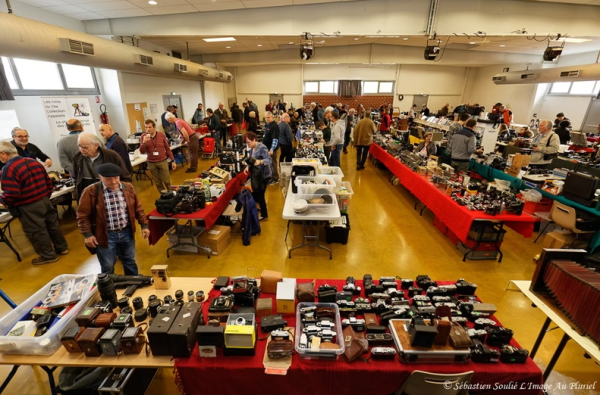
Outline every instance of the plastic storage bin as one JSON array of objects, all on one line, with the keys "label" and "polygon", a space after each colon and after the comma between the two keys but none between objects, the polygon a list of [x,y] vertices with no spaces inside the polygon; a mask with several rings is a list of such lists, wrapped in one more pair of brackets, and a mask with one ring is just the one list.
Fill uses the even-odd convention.
[{"label": "plastic storage bin", "polygon": [[[340,207],[340,212],[344,214],[348,212],[351,200],[354,193],[353,192],[350,182],[342,181],[336,188],[335,192],[338,203],[339,209]],[[340,187],[346,188],[342,190]]]},{"label": "plastic storage bin", "polygon": [[336,185],[341,185],[342,180],[344,176],[344,175],[340,167],[321,167],[318,172],[322,175],[326,175],[331,177],[336,181]]},{"label": "plastic storage bin", "polygon": [[[332,203],[326,204],[328,203],[320,204],[308,204],[309,209],[307,211],[315,210],[316,211],[325,211],[329,210],[332,206],[337,205],[336,198],[334,194],[329,194],[333,200]],[[294,193],[292,203],[302,199],[307,200],[305,201],[323,196],[324,195],[308,195],[295,194]]]},{"label": "plastic storage bin", "polygon": [[[84,292],[81,301],[76,304],[72,309],[43,335],[38,337],[0,336],[0,354],[37,355],[53,355],[61,346],[60,338],[66,329],[76,326],[74,319],[90,302],[97,295],[97,287],[88,287]],[[29,298],[6,315],[0,319],[0,334],[7,334],[22,317],[29,313],[32,308],[40,303],[47,295],[50,289],[51,285],[57,283],[82,277],[82,275],[65,275],[57,276]],[[89,284],[95,284],[96,278],[96,274],[85,276],[90,278]]]},{"label": "plastic storage bin", "polygon": [[[345,345],[343,337],[341,321],[338,306],[334,303],[320,303],[300,302],[296,308],[296,320],[295,343],[295,349],[296,351],[302,359],[338,359],[340,355],[344,353],[345,349]],[[304,325],[301,319],[300,309],[312,306],[333,308],[335,311],[335,318],[334,322],[336,335],[335,339],[335,343],[339,345],[341,349],[334,350],[326,349],[312,350],[309,348],[299,348],[302,332]]]},{"label": "plastic storage bin", "polygon": [[334,226],[331,225],[331,222],[327,224],[325,228],[326,236],[326,241],[328,244],[335,243],[340,243],[346,245],[348,241],[350,229],[350,225],[349,218],[347,214],[342,214],[342,218],[346,217],[345,218],[346,223],[346,227]]},{"label": "plastic storage bin", "polygon": [[[332,177],[324,176],[316,176],[312,177],[308,176],[297,176],[296,181],[299,194],[333,194],[336,187],[336,182]],[[315,192],[318,190],[323,190],[323,192]]]}]

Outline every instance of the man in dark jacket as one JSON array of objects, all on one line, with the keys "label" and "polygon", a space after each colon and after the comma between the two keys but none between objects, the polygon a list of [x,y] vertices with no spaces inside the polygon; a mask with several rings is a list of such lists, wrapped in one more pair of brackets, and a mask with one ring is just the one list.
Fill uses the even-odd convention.
[{"label": "man in dark jacket", "polygon": [[250,118],[249,114],[251,111],[251,110],[247,102],[243,102],[244,111],[243,109],[244,115],[244,119],[246,123],[248,123],[250,122]]},{"label": "man in dark jacket", "polygon": [[223,145],[224,147],[228,139],[227,136],[227,122],[229,118],[229,115],[226,109],[224,109],[224,103],[220,102],[218,107],[215,111],[214,114],[219,118],[220,122],[220,130],[221,136],[223,140]]},{"label": "man in dark jacket", "polygon": [[279,183],[278,154],[278,143],[280,132],[279,126],[274,120],[273,114],[270,112],[265,112],[265,119],[266,123],[264,136],[262,142],[269,150],[269,153],[272,157],[272,176],[271,181],[268,185],[273,185]]},{"label": "man in dark jacket", "polygon": [[570,122],[568,120],[564,120],[559,123],[559,127],[554,131],[559,137],[560,141],[560,144],[566,145],[570,143],[571,137],[570,132],[571,126]]},{"label": "man in dark jacket", "polygon": [[236,134],[240,134],[242,131],[242,124],[244,117],[244,113],[239,107],[236,103],[233,110],[232,111],[232,116],[236,130]]},{"label": "man in dark jacket", "polygon": [[280,130],[278,142],[281,149],[280,157],[278,162],[291,162],[293,157],[292,152],[292,147],[294,135],[290,126],[290,117],[288,113],[284,113],[281,117],[281,121],[279,122],[278,126]]},{"label": "man in dark jacket", "polygon": [[467,172],[469,167],[470,158],[473,153],[483,153],[482,149],[477,150],[476,145],[476,137],[473,129],[476,125],[478,121],[473,118],[469,118],[466,122],[463,128],[453,136],[451,150],[452,162],[452,166],[455,167],[456,172]]},{"label": "man in dark jacket", "polygon": [[216,149],[219,153],[221,150],[221,123],[219,117],[215,114],[211,108],[207,109],[208,121],[207,125],[212,136],[215,140]]},{"label": "man in dark jacket", "polygon": [[354,127],[355,121],[355,109],[351,108],[348,112],[345,118],[346,120],[346,127],[344,137],[344,146],[343,150],[344,154],[348,154],[347,147],[350,144],[352,128]]},{"label": "man in dark jacket", "polygon": [[142,236],[145,240],[151,235],[148,226],[148,220],[132,184],[121,182],[119,175],[121,171],[120,167],[111,163],[106,163],[98,166],[99,182],[93,184],[85,189],[81,197],[77,212],[78,226],[85,239],[85,244],[91,248],[97,248],[97,256],[100,263],[102,273],[113,274],[118,256],[123,265],[125,275],[138,275],[138,270],[135,260],[135,221],[138,221],[142,229]]},{"label": "man in dark jacket", "polygon": [[86,187],[98,181],[98,175],[97,170],[100,165],[104,163],[113,163],[120,167],[122,171],[120,178],[122,181],[131,182],[131,176],[119,154],[114,151],[100,147],[100,139],[94,134],[89,132],[85,132],[80,134],[78,139],[79,153],[76,154],[73,160],[73,172],[72,177],[75,181],[75,192],[78,199]]},{"label": "man in dark jacket", "polygon": [[99,133],[106,139],[106,148],[117,152],[125,164],[125,165],[130,175],[133,173],[133,169],[131,163],[128,151],[128,147],[124,140],[117,134],[114,131],[111,126],[107,124],[102,124],[99,129]]},{"label": "man in dark jacket", "polygon": [[[37,147],[36,145],[29,143],[29,136],[28,131],[20,127],[16,127],[12,129],[11,133],[13,140],[11,143],[17,148],[18,156],[30,158],[34,160],[43,162],[46,167],[52,167],[52,160]],[[0,162],[0,172],[5,164]]]}]

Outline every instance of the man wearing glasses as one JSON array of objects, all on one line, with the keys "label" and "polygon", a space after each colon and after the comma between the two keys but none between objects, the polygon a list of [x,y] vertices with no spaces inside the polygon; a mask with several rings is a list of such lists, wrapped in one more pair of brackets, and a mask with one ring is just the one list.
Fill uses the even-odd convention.
[{"label": "man wearing glasses", "polygon": [[[29,136],[28,131],[20,127],[16,127],[12,129],[11,133],[13,140],[11,143],[15,146],[20,157],[27,157],[36,160],[40,160],[47,167],[52,167],[52,160],[37,147],[36,145],[29,143]],[[5,164],[0,163],[0,171]]]}]

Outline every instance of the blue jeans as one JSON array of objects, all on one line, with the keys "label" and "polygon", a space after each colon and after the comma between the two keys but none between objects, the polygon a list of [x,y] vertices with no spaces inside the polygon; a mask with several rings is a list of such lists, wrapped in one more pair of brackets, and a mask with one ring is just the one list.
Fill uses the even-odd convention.
[{"label": "blue jeans", "polygon": [[118,232],[108,232],[108,248],[104,248],[100,246],[97,247],[97,256],[101,266],[101,273],[114,274],[114,268],[118,256],[123,265],[125,275],[138,275],[138,269],[135,260],[135,240],[133,237],[131,228],[128,227]]},{"label": "blue jeans", "polygon": [[343,146],[343,143],[335,146],[335,150],[331,150],[329,166],[333,166],[340,167],[341,162],[340,159],[341,149],[342,151],[344,144]]}]

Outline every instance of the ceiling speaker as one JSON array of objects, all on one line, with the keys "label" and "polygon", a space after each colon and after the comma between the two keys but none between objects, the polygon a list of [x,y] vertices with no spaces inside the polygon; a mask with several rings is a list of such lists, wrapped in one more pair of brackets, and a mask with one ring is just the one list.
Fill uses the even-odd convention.
[{"label": "ceiling speaker", "polygon": [[558,58],[561,54],[563,50],[563,46],[548,46],[544,52],[543,57],[544,62],[545,61],[553,61]]},{"label": "ceiling speaker", "polygon": [[439,46],[426,46],[424,52],[424,59],[427,60],[431,61],[436,59],[437,55],[439,54],[440,48]]}]

